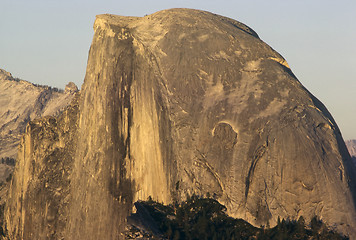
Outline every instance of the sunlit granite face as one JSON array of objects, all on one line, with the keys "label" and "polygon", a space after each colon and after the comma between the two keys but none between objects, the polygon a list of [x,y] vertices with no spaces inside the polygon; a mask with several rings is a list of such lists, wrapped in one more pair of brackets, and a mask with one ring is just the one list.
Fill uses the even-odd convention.
[{"label": "sunlit granite face", "polygon": [[[36,236],[38,240],[48,237],[71,239],[118,239],[135,200],[151,198],[163,203],[184,200],[187,194],[204,195],[208,193],[226,206],[230,215],[244,219],[256,225],[274,225],[278,218],[297,218],[302,215],[308,222],[315,214],[331,225],[336,224],[339,231],[355,236],[355,223],[354,194],[355,171],[337,126],[326,108],[302,86],[293,74],[284,58],[263,42],[253,30],[234,20],[202,11],[186,9],[170,9],[140,18],[109,15],[99,15],[94,25],[95,32],[89,56],[86,76],[76,108],[70,107],[65,116],[53,120],[62,127],[52,127],[58,137],[42,133],[46,127],[29,128],[21,146],[21,155],[10,191],[10,201],[6,217],[13,238]],[[40,180],[38,169],[26,162],[40,162],[44,170],[51,155],[59,163],[70,160],[66,166],[71,166],[57,179],[70,179],[58,190],[60,198],[48,198],[48,193],[39,190],[42,185],[55,190],[50,173]],[[45,151],[41,147],[41,140],[52,146]]]}]

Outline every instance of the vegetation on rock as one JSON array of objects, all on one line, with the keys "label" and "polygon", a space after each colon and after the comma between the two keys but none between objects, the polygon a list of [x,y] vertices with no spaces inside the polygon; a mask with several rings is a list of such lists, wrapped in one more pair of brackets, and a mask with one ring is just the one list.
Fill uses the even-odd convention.
[{"label": "vegetation on rock", "polygon": [[230,217],[226,214],[226,207],[222,205],[217,201],[211,198],[200,198],[197,196],[193,196],[181,203],[176,203],[168,206],[155,202],[151,198],[144,202],[140,202],[150,214],[159,227],[164,239],[207,239],[260,239],[258,240],[267,239],[285,240],[320,239],[318,240],[349,239],[341,235],[330,229],[319,219],[315,216],[307,226],[302,216],[298,221],[294,220],[278,220],[278,224],[274,228],[262,227],[258,228],[241,219],[237,219]]}]

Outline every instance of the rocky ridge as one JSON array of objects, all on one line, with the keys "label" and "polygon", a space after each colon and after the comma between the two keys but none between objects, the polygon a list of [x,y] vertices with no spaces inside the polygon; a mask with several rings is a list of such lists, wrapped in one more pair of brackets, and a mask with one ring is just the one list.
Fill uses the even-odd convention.
[{"label": "rocky ridge", "polygon": [[[66,87],[65,91],[45,86],[36,85],[26,81],[15,78],[10,73],[0,69],[0,159],[5,158],[10,158],[15,159],[17,154],[18,147],[22,135],[29,121],[46,116],[58,116],[70,102],[75,94],[78,90],[74,83],[69,83]],[[12,170],[12,166],[7,164],[0,164],[0,181],[4,181]]]},{"label": "rocky ridge", "polygon": [[278,217],[297,219],[302,216],[308,221],[316,215],[345,234],[356,237],[355,186],[356,171],[336,123],[323,104],[305,89],[293,74],[284,58],[262,41],[252,29],[234,20],[202,11],[186,9],[170,9],[143,17],[124,17],[112,15],[98,15],[94,25],[95,32],[89,56],[85,80],[80,94],[59,118],[45,118],[29,123],[21,143],[14,177],[10,188],[6,219],[9,234],[12,239],[118,239],[125,228],[126,218],[137,200],[145,200],[150,196],[156,201],[167,203],[184,200],[188,194],[204,195],[209,193],[227,207],[227,212],[232,216],[244,219],[257,226],[277,223]]}]

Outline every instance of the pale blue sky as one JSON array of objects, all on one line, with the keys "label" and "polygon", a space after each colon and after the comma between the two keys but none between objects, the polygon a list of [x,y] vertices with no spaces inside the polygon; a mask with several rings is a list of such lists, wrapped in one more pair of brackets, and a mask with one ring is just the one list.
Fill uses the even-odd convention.
[{"label": "pale blue sky", "polygon": [[350,0],[253,0],[235,1],[229,0],[223,1],[199,0],[191,1],[183,0],[179,1],[161,0],[127,0],[123,1],[105,0],[0,0],[0,68],[7,70],[17,77],[36,83],[63,88],[67,82],[72,81],[81,87],[84,77],[88,52],[93,34],[92,26],[97,14],[108,13],[123,15],[143,16],[166,8],[183,7],[206,10],[235,19],[246,24],[255,30],[263,40],[285,57],[295,74],[305,87],[324,103],[332,114],[337,122],[345,139],[356,138],[356,0]]}]

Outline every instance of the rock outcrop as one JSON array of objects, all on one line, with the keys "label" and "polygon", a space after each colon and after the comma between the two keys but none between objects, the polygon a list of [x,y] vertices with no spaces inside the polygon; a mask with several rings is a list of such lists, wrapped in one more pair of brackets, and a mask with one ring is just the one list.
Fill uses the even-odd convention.
[{"label": "rock outcrop", "polygon": [[[0,69],[0,159],[7,158],[15,159],[17,154],[18,147],[21,137],[25,130],[26,126],[30,120],[50,115],[53,116],[57,116],[70,102],[78,89],[76,87],[74,83],[68,84],[68,90],[64,92],[55,88],[44,86],[36,85],[26,81],[15,78],[7,71]],[[3,182],[12,170],[12,166],[7,164],[0,164],[0,182]]]},{"label": "rock outcrop", "polygon": [[308,222],[315,214],[344,233],[356,238],[355,185],[355,170],[337,125],[323,104],[305,89],[293,74],[284,58],[262,41],[252,29],[234,20],[203,11],[184,9],[170,9],[143,17],[123,17],[111,15],[98,15],[94,25],[95,32],[89,55],[86,77],[80,94],[69,108],[58,118],[46,118],[29,123],[21,144],[15,174],[10,190],[6,218],[8,231],[12,239],[121,239],[126,219],[136,200],[151,198],[164,203],[183,200],[189,194],[205,195],[209,193],[227,207],[230,215],[244,219],[255,225],[274,225],[278,218],[297,218],[302,215]]}]

